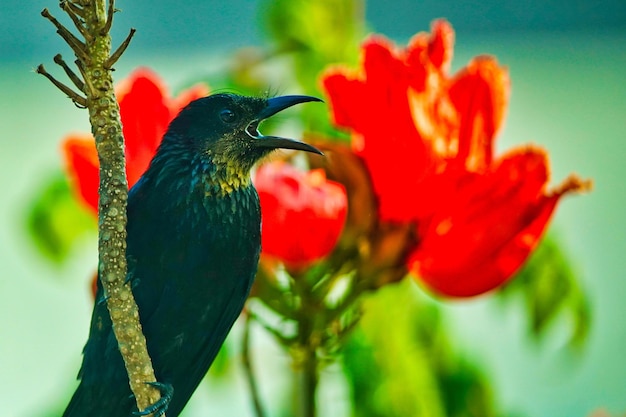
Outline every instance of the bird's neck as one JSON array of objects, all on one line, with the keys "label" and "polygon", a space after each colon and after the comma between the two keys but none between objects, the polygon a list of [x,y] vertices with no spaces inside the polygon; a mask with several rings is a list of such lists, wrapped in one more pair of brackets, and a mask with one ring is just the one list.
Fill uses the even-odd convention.
[{"label": "bird's neck", "polygon": [[211,163],[206,162],[200,164],[205,187],[210,192],[219,197],[222,197],[231,194],[232,192],[250,187],[251,183],[250,174],[250,167],[245,167],[235,161],[213,157]]},{"label": "bird's neck", "polygon": [[201,191],[208,197],[225,197],[236,191],[244,190],[251,187],[250,168],[231,160],[189,151],[181,147],[167,149],[167,152],[158,152],[146,173],[157,186],[161,185],[172,188],[171,192],[184,192],[191,193]]}]

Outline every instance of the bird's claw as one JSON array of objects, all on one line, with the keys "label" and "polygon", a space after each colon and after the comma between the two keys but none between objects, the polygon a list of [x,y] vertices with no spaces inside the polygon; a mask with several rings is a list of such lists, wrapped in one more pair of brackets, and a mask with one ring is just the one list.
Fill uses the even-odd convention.
[{"label": "bird's claw", "polygon": [[107,303],[110,297],[103,294],[100,298],[97,299],[96,304],[99,305]]},{"label": "bird's claw", "polygon": [[136,287],[139,283],[139,278],[135,276],[133,272],[131,272],[135,269],[137,262],[135,258],[131,256],[127,256],[127,270],[129,271],[126,276],[124,281],[124,285],[130,283],[131,287],[131,289],[135,289]]},{"label": "bird's claw", "polygon": [[165,413],[172,398],[174,392],[174,388],[171,384],[156,382],[146,382],[146,384],[150,385],[158,389],[161,394],[161,398],[153,404],[140,411],[133,412],[133,415],[140,416],[146,416],[151,414],[155,417],[161,416]]},{"label": "bird's claw", "polygon": [[135,289],[139,283],[139,278],[135,277],[132,273],[128,273],[124,281],[124,285],[130,283],[131,287],[131,289]]}]

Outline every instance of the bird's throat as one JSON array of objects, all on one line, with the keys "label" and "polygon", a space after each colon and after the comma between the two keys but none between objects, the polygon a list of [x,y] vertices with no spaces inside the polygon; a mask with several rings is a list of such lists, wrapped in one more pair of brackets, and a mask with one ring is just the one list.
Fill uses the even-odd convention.
[{"label": "bird's throat", "polygon": [[247,188],[251,183],[249,167],[245,167],[234,161],[218,161],[214,159],[214,170],[209,171],[207,181],[213,185],[209,188],[217,191],[218,196],[223,197],[243,188]]}]

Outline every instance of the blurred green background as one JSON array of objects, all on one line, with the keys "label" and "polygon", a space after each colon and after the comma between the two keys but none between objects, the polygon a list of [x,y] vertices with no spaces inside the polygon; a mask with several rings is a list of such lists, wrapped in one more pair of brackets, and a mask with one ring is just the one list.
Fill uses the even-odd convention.
[{"label": "blurred green background", "polygon": [[[522,308],[503,308],[493,296],[445,304],[443,311],[457,346],[485,370],[496,388],[498,406],[521,415],[537,417],[585,416],[602,407],[617,415],[626,412],[626,301],[625,259],[626,235],[624,178],[626,171],[626,1],[539,1],[527,2],[497,1],[419,2],[405,1],[369,1],[364,12],[370,28],[403,43],[415,32],[428,30],[432,18],[447,17],[457,32],[453,69],[461,68],[474,55],[490,53],[511,70],[512,93],[507,122],[496,146],[500,152],[516,144],[539,143],[550,151],[554,184],[573,171],[595,180],[593,194],[563,200],[551,228],[571,260],[591,303],[593,321],[588,343],[578,355],[564,348],[568,326],[554,326],[548,338],[536,344],[528,334]],[[57,173],[60,165],[59,142],[70,131],[89,131],[86,112],[78,110],[33,69],[42,61],[52,70],[52,56],[58,52],[71,56],[48,22],[38,15],[43,6],[55,11],[56,1],[8,2],[0,15],[0,224],[0,409],[6,417],[34,416],[63,405],[72,391],[91,310],[87,279],[94,271],[97,258],[95,237],[86,235],[65,263],[56,266],[41,256],[26,233],[25,215],[38,191]],[[263,45],[264,37],[257,15],[265,1],[191,1],[180,3],[144,1],[119,1],[113,35],[119,42],[131,26],[139,29],[135,40],[119,64],[115,75],[119,80],[139,65],[148,66],[160,74],[174,91],[222,67],[229,53],[249,45]],[[188,407],[187,416],[195,416],[204,406],[222,416],[252,415],[240,371],[228,375],[236,391],[212,381],[213,390],[203,390]],[[322,389],[324,415],[349,416],[346,394],[332,382]],[[255,350],[263,355],[265,367],[288,366],[283,353],[258,334]],[[267,378],[260,381],[281,388],[289,381]],[[289,86],[273,85],[282,92]]]}]

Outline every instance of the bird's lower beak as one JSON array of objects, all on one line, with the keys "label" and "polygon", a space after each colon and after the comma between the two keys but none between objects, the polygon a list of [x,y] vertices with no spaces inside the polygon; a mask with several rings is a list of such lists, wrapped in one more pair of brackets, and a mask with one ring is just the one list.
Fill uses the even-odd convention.
[{"label": "bird's lower beak", "polygon": [[296,140],[274,136],[264,136],[258,132],[257,128],[260,121],[264,120],[285,109],[300,103],[311,102],[322,102],[322,100],[316,97],[300,95],[290,95],[271,98],[267,100],[267,105],[258,115],[256,120],[247,127],[247,133],[256,140],[255,145],[259,147],[275,149],[281,148],[286,149],[300,150],[319,154],[323,156],[322,152],[313,146]]},{"label": "bird's lower beak", "polygon": [[273,136],[263,136],[260,140],[261,142],[257,143],[258,146],[266,148],[277,149],[288,149],[299,150],[318,154],[323,156],[323,154],[320,150],[313,146],[303,142],[291,139]]}]

